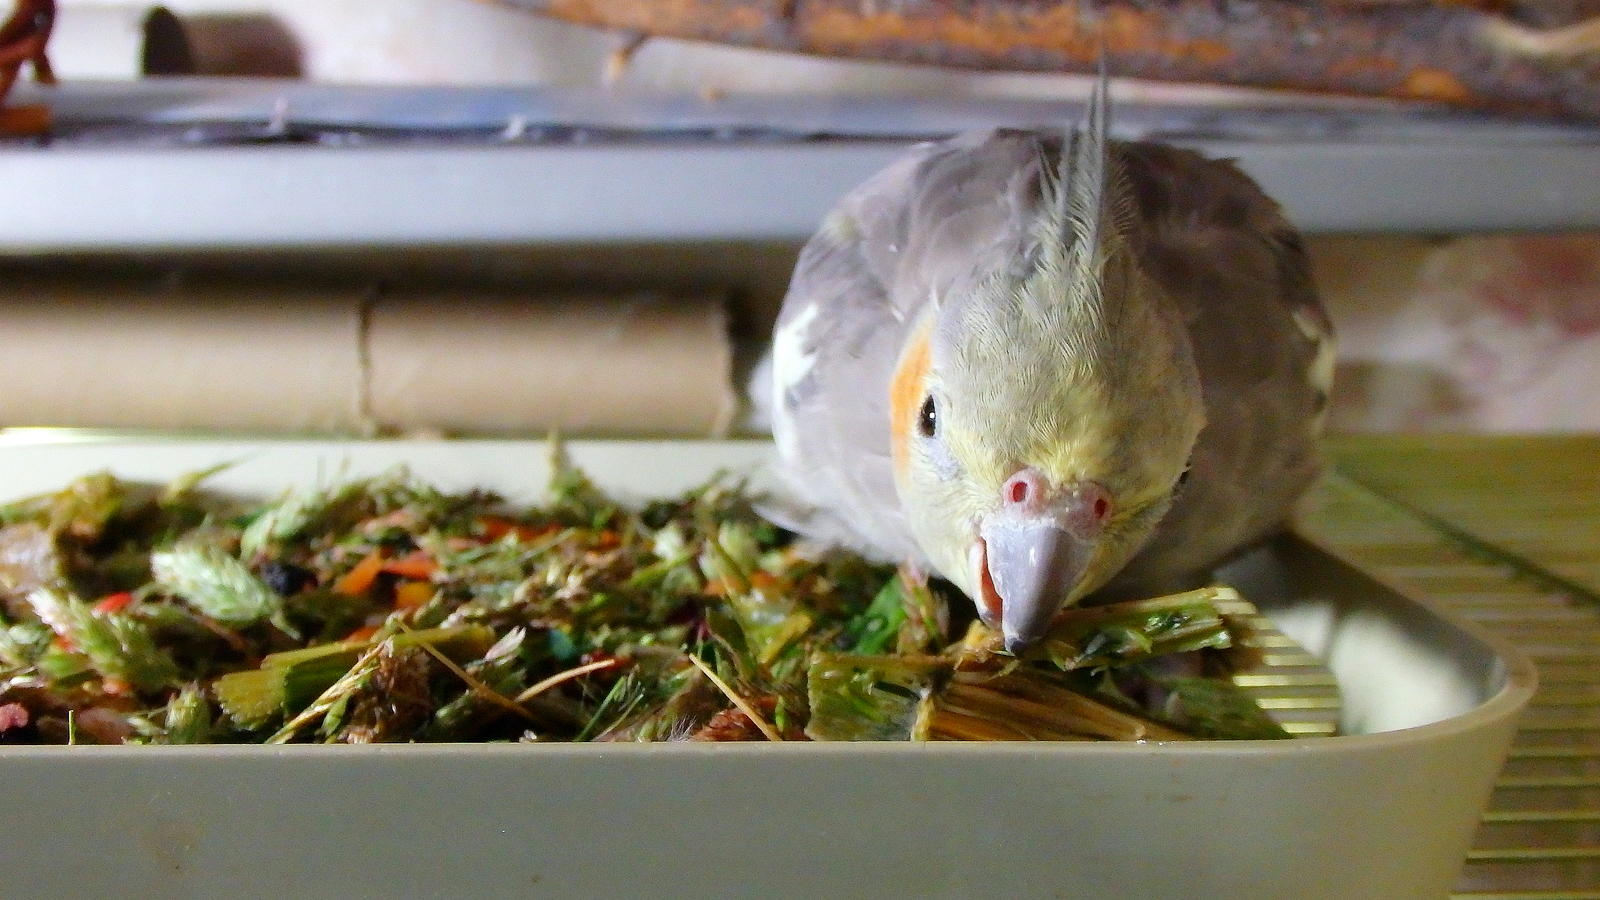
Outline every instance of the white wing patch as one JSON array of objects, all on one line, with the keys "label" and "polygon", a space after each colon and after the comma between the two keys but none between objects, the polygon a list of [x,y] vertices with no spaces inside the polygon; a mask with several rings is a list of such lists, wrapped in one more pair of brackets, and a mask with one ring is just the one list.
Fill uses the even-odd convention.
[{"label": "white wing patch", "polygon": [[1327,399],[1331,397],[1337,354],[1336,341],[1311,312],[1297,308],[1293,313],[1293,320],[1298,328],[1316,347],[1315,356],[1307,372],[1308,380],[1324,401],[1322,408],[1312,420],[1311,427],[1314,434],[1320,434],[1327,414]]},{"label": "white wing patch", "polygon": [[811,324],[819,313],[818,304],[812,303],[802,308],[795,316],[775,329],[771,354],[772,369],[771,417],[774,436],[781,454],[792,459],[798,453],[797,438],[792,419],[792,411],[788,408],[787,397],[810,373],[816,361],[816,351],[807,352],[807,340]]}]

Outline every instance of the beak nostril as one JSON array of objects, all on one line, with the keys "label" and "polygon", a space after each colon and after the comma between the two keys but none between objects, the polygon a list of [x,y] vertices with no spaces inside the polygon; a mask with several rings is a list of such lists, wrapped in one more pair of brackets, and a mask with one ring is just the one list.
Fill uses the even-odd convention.
[{"label": "beak nostril", "polygon": [[1099,497],[1094,500],[1093,511],[1095,519],[1102,521],[1106,518],[1109,512],[1109,501],[1103,497]]},{"label": "beak nostril", "polygon": [[1030,507],[1044,499],[1045,481],[1037,471],[1030,468],[1025,468],[1016,472],[1005,481],[1001,489],[1001,501],[1008,506],[1017,506]]}]

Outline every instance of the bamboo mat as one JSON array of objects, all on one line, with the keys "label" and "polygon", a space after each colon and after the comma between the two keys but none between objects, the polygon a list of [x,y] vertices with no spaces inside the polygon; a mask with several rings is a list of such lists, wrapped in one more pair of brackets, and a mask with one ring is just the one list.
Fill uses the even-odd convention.
[{"label": "bamboo mat", "polygon": [[1508,638],[1537,663],[1542,683],[1524,718],[1452,900],[1600,900],[1600,436],[1496,437],[1440,436],[1336,437],[1328,447],[1333,469],[1308,502],[1299,526],[1392,582]]}]

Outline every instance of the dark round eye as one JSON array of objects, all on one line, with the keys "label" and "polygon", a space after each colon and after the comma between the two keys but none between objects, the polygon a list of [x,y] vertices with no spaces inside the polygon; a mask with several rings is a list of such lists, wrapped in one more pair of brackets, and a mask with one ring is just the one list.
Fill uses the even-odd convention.
[{"label": "dark round eye", "polygon": [[937,432],[937,409],[934,398],[930,395],[925,398],[920,410],[918,422],[919,431],[925,437],[932,438]]}]

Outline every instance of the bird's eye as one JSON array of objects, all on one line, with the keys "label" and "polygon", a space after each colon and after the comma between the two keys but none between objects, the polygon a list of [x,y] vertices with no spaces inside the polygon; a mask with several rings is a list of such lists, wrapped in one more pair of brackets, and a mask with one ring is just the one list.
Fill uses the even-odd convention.
[{"label": "bird's eye", "polygon": [[918,422],[919,431],[924,437],[933,438],[937,432],[937,409],[934,398],[930,395],[925,398],[920,410]]}]

